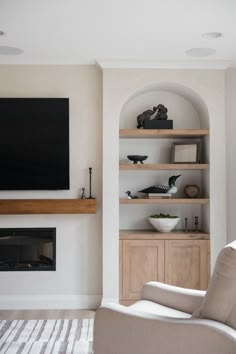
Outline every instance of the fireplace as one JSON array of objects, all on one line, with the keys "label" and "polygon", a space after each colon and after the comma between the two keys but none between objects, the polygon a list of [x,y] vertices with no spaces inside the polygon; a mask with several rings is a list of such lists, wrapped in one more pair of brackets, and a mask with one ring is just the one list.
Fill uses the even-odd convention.
[{"label": "fireplace", "polygon": [[56,228],[0,228],[0,271],[56,271]]}]

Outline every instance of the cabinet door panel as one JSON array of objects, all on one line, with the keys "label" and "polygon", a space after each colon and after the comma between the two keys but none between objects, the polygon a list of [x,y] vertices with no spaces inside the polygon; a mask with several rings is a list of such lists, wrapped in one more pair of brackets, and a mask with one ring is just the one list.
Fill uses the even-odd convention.
[{"label": "cabinet door panel", "polygon": [[165,243],[165,283],[177,286],[188,288],[206,290],[208,281],[207,248],[207,242],[203,240],[166,240]]},{"label": "cabinet door panel", "polygon": [[123,300],[135,300],[140,298],[140,293],[143,285],[147,282],[152,280],[157,281],[164,281],[164,240],[154,240],[156,241],[148,240],[123,240],[123,265],[122,274],[123,282],[122,280],[123,288]]}]

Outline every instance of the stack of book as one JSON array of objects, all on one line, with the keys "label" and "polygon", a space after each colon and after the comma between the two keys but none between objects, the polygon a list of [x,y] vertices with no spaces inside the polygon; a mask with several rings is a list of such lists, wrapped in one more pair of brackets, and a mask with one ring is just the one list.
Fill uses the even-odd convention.
[{"label": "stack of book", "polygon": [[171,198],[172,194],[170,193],[148,193],[146,194],[147,198],[152,199],[160,199]]}]

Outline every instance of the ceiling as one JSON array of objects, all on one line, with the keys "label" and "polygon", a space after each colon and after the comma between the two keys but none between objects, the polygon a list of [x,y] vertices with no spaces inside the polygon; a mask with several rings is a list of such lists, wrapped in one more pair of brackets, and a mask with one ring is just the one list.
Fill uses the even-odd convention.
[{"label": "ceiling", "polygon": [[[5,34],[0,37],[0,46],[12,46],[22,49],[25,53],[18,55],[0,55],[0,64],[92,64],[98,61],[105,66],[120,65],[124,64],[128,66],[150,65],[150,66],[170,64],[176,65],[180,63],[187,66],[199,62],[209,66],[236,65],[236,0],[98,0],[0,0],[0,28]],[[203,59],[187,56],[185,52],[192,48],[212,48],[216,50],[216,54]],[[208,39],[201,37],[204,32],[217,32],[224,34],[220,39]]]}]

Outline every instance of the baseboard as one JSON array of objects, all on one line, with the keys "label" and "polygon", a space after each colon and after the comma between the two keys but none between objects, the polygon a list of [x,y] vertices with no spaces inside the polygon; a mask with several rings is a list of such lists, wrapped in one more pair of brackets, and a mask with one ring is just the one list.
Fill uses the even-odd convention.
[{"label": "baseboard", "polygon": [[46,295],[33,295],[29,296],[19,295],[0,295],[0,309],[3,310],[11,309],[9,310],[26,309],[96,309],[101,304],[102,296],[100,295]]}]

